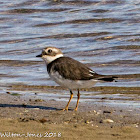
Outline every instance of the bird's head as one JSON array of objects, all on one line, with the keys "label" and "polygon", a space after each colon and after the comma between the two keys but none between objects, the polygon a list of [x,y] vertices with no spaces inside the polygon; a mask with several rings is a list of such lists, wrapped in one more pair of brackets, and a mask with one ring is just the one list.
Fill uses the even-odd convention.
[{"label": "bird's head", "polygon": [[48,47],[43,49],[41,54],[36,56],[36,57],[40,57],[48,64],[56,59],[60,57],[63,57],[63,54],[60,50],[60,49],[53,47]]}]

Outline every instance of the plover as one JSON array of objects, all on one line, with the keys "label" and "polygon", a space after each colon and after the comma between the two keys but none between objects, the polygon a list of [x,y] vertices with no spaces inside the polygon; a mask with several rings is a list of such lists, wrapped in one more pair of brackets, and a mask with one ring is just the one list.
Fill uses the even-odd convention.
[{"label": "plover", "polygon": [[35,57],[40,57],[45,61],[47,68],[48,73],[51,79],[61,86],[69,89],[70,91],[70,98],[66,106],[63,110],[68,110],[68,107],[72,98],[73,98],[73,91],[71,90],[77,90],[78,92],[77,97],[77,103],[75,109],[77,112],[80,97],[80,93],[79,90],[82,88],[90,88],[98,82],[105,81],[110,82],[114,81],[114,77],[115,79],[116,77],[105,75],[101,75],[96,73],[96,72],[89,68],[84,64],[80,62],[69,57],[65,57],[61,51],[61,50],[55,47],[45,47],[47,48],[43,49],[41,54]]}]

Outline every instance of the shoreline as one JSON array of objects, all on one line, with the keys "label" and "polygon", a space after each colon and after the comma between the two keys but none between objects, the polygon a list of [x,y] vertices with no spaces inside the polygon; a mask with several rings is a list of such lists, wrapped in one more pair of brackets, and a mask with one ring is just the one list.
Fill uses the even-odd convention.
[{"label": "shoreline", "polygon": [[[80,91],[88,91],[99,92],[103,94],[118,94],[116,93],[123,94],[136,94],[140,95],[140,87],[124,87],[108,86],[95,86],[95,87],[87,89],[80,89]],[[6,87],[7,86],[3,86],[5,87],[9,90],[22,91],[43,91],[43,92],[47,90],[51,90],[49,89],[53,90],[55,89],[56,90],[67,90],[67,89],[60,86],[55,86],[39,85],[34,85],[18,84],[12,84],[14,85],[10,85]]]}]

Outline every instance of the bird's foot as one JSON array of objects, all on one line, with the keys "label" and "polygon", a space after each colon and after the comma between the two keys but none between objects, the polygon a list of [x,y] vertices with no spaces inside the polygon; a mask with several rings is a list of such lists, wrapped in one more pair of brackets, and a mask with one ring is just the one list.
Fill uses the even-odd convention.
[{"label": "bird's foot", "polygon": [[68,107],[64,107],[66,108],[62,109],[62,111],[68,111]]},{"label": "bird's foot", "polygon": [[77,111],[78,107],[77,107],[73,110],[76,111]]}]

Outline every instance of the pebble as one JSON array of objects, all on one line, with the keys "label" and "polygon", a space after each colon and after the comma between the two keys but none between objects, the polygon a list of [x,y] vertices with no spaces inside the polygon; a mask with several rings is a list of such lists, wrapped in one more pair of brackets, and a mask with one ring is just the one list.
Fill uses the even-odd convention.
[{"label": "pebble", "polygon": [[134,124],[134,127],[138,128],[140,126],[138,124]]},{"label": "pebble", "polygon": [[103,111],[103,113],[111,113],[111,111],[105,111],[107,110]]},{"label": "pebble", "polygon": [[91,123],[87,120],[84,122],[87,124]]},{"label": "pebble", "polygon": [[35,102],[43,102],[45,100],[40,99],[36,99]]},{"label": "pebble", "polygon": [[65,121],[64,124],[69,124],[69,121]]},{"label": "pebble", "polygon": [[39,110],[41,108],[34,108],[34,110]]},{"label": "pebble", "polygon": [[96,115],[100,115],[100,112],[96,112]]},{"label": "pebble", "polygon": [[104,119],[106,120],[101,120],[100,123],[113,123],[114,121],[110,119]]},{"label": "pebble", "polygon": [[30,111],[26,109],[23,111],[26,112],[26,113]]}]

